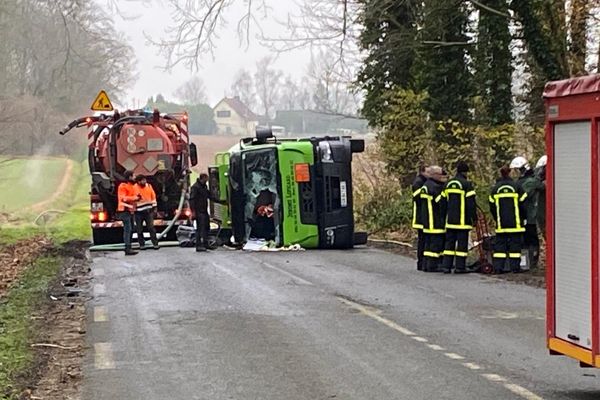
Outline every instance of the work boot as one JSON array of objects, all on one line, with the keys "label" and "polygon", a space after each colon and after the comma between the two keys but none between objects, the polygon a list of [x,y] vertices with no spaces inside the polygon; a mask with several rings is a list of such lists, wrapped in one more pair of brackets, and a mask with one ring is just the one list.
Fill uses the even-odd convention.
[{"label": "work boot", "polygon": [[155,250],[159,250],[160,248],[158,243],[154,243],[152,248]]},{"label": "work boot", "polygon": [[454,270],[454,274],[465,274],[469,272],[464,267],[462,268],[458,268],[458,267]]},{"label": "work boot", "polygon": [[126,248],[125,250],[125,254],[126,256],[130,256],[138,254],[138,252],[133,250],[130,248]]},{"label": "work boot", "polygon": [[206,247],[202,246],[198,246],[197,248],[196,246],[196,252],[205,252],[207,251]]}]

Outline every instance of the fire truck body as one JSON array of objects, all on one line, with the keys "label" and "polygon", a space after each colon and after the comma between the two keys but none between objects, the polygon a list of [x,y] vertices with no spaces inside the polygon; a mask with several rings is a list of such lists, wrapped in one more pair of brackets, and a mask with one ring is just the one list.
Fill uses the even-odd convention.
[{"label": "fire truck body", "polygon": [[600,221],[599,217],[600,149],[599,127],[600,123],[600,75],[596,75],[548,83],[544,92],[546,107],[546,139],[548,162],[546,167],[547,179],[547,267],[547,345],[551,354],[568,356],[577,360],[585,367],[600,367]]},{"label": "fire truck body", "polygon": [[[131,171],[136,175],[144,175],[156,193],[158,206],[155,224],[157,231],[162,232],[172,220],[174,225],[189,224],[191,214],[187,207],[183,207],[189,186],[189,170],[197,161],[195,146],[190,143],[187,127],[187,114],[160,114],[157,110],[150,113],[140,110],[123,113],[103,114],[78,119],[69,124],[60,134],[64,134],[75,127],[88,127],[88,161],[92,182],[90,196],[90,217],[94,244],[122,243],[122,223],[116,218],[117,208],[117,189],[119,184],[123,182],[123,172]],[[170,234],[169,238],[174,237],[174,230]]]}]

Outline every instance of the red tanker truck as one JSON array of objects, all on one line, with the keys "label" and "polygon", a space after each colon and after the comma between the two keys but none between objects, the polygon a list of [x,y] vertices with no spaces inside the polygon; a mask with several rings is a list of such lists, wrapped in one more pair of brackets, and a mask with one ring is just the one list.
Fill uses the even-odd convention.
[{"label": "red tanker truck", "polygon": [[189,169],[197,164],[196,146],[190,142],[188,130],[188,118],[187,113],[162,114],[158,111],[131,110],[121,113],[116,111],[108,113],[101,113],[76,119],[59,132],[62,136],[74,128],[88,127],[88,161],[91,178],[90,205],[90,216],[94,245],[122,243],[122,222],[116,219],[117,195],[118,185],[124,180],[123,173],[128,170],[137,175],[145,175],[156,192],[158,206],[155,224],[161,238],[165,237],[170,240],[175,238],[175,230],[173,226],[191,224],[191,213],[187,206],[186,198],[189,188]]}]

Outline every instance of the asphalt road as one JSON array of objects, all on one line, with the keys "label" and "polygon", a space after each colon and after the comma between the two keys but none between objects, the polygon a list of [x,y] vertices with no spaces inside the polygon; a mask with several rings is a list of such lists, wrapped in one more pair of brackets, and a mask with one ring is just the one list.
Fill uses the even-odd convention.
[{"label": "asphalt road", "polygon": [[544,291],[480,275],[452,276],[416,272],[412,260],[378,250],[365,248],[348,251],[312,251],[293,253],[248,253],[224,250],[201,254],[189,249],[171,248],[145,252],[127,259],[120,253],[95,253],[92,266],[94,298],[89,303],[88,341],[91,349],[86,360],[83,398],[93,400],[136,399],[249,399],[411,399],[528,399],[600,400],[600,372],[581,368],[571,359],[548,356],[544,340]]}]

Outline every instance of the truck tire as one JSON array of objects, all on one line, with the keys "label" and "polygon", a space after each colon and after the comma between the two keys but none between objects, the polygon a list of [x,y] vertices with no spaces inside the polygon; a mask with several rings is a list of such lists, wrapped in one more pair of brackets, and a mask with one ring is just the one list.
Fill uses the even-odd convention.
[{"label": "truck tire", "polygon": [[93,244],[95,245],[118,244],[123,242],[123,232],[122,228],[97,228],[92,230]]}]

